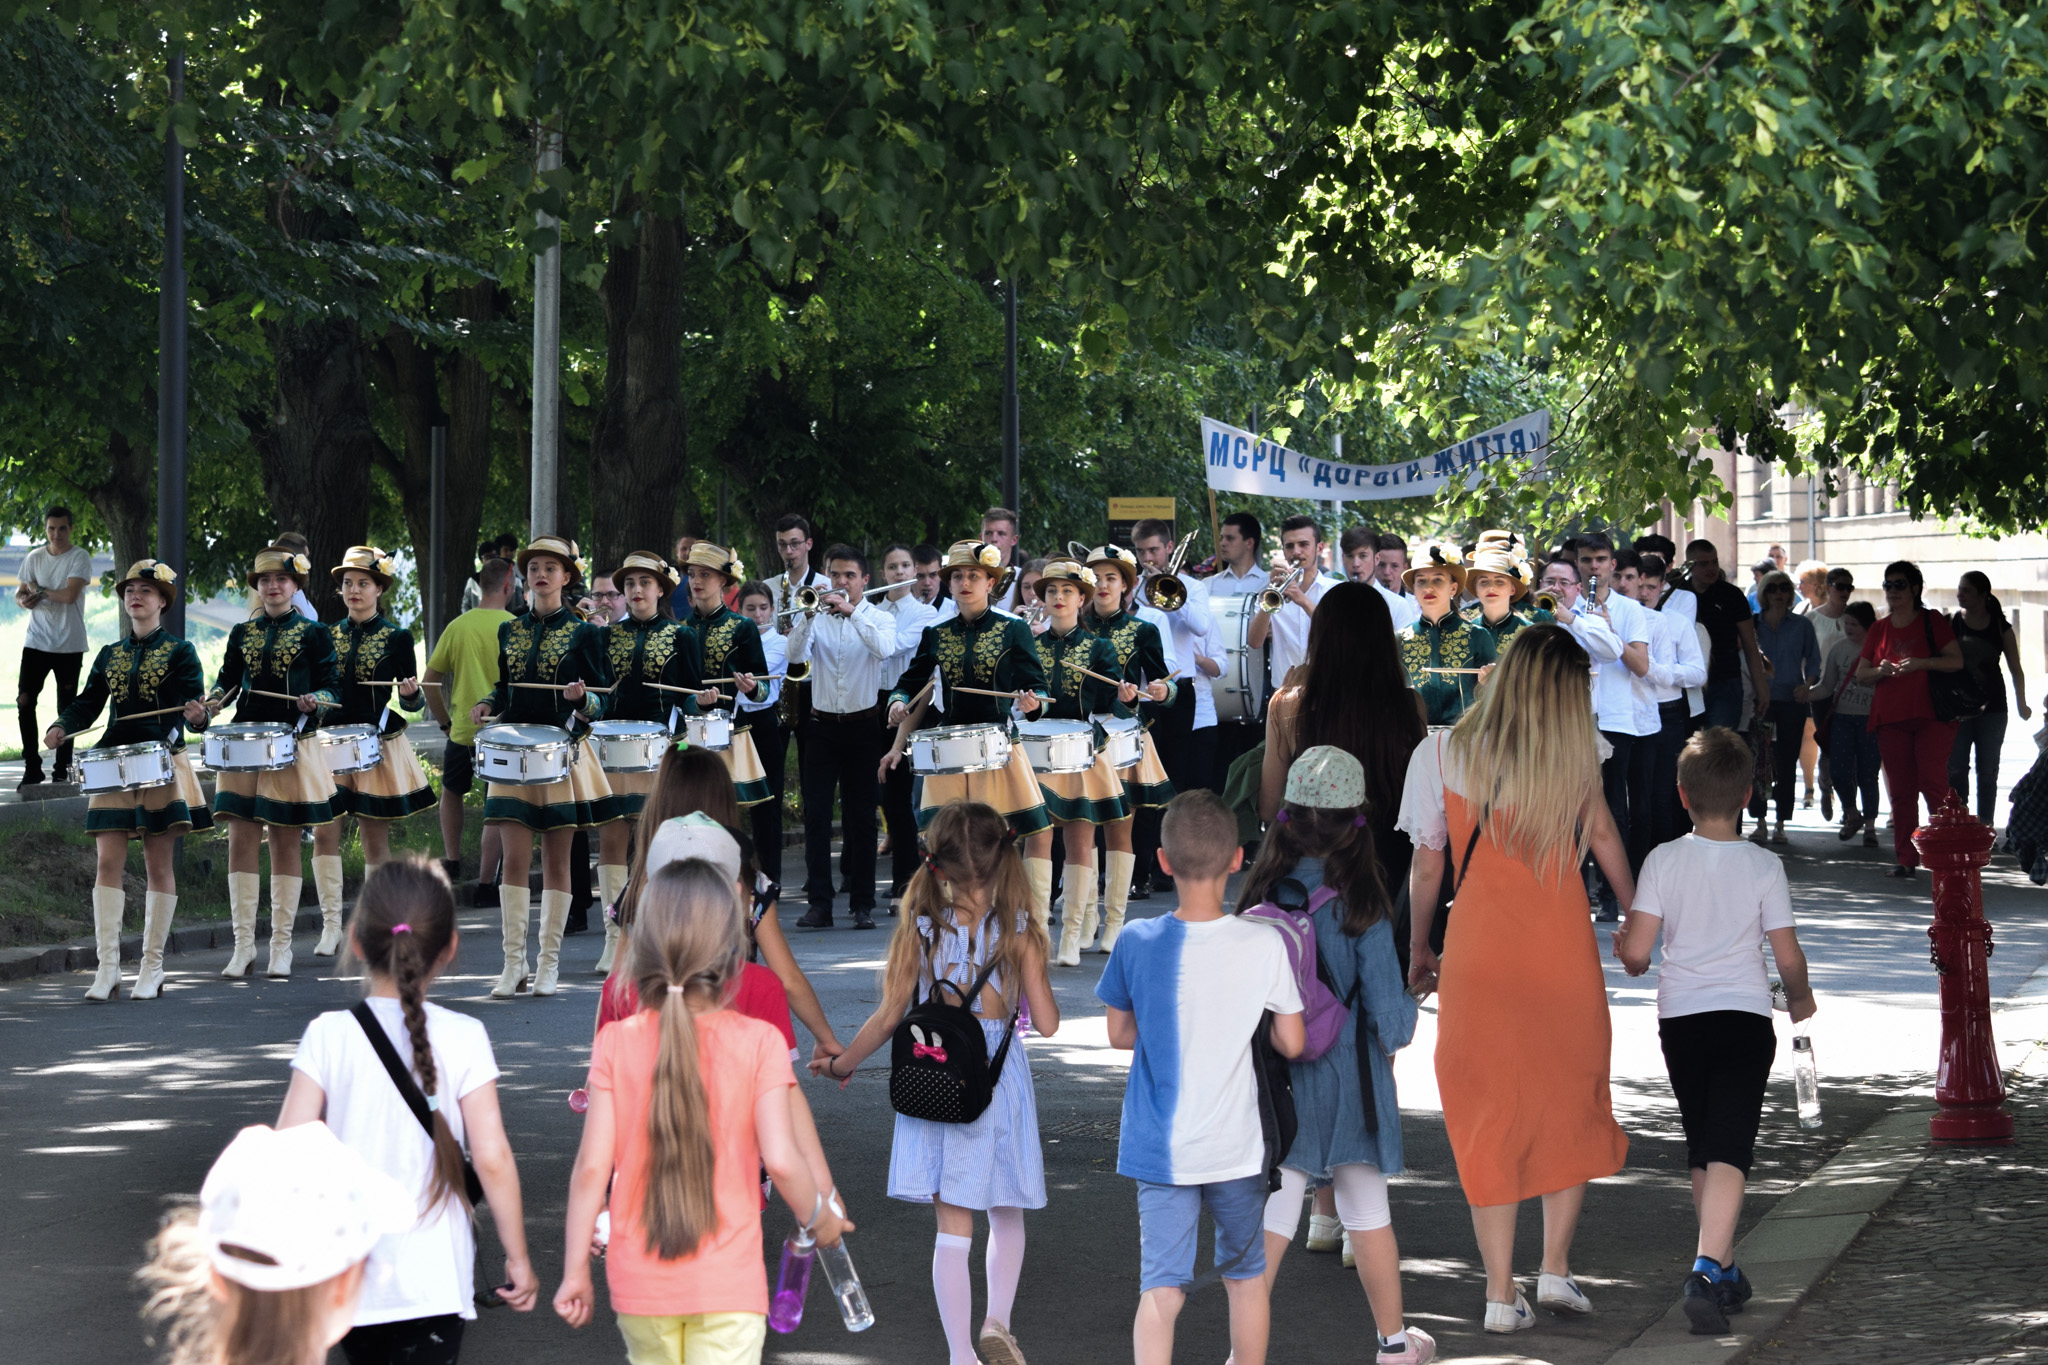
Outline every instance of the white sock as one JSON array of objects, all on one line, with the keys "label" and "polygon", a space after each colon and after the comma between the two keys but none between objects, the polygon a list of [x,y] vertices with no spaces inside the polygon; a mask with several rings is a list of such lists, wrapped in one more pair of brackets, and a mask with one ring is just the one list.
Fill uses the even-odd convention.
[{"label": "white sock", "polygon": [[932,1268],[934,1293],[947,1339],[951,1365],[977,1365],[978,1359],[971,1330],[972,1291],[969,1262],[972,1238],[939,1233],[936,1237]]},{"label": "white sock", "polygon": [[1408,1343],[1408,1334],[1404,1328],[1389,1336],[1380,1337],[1380,1342],[1382,1349],[1397,1349],[1404,1348]]},{"label": "white sock", "polygon": [[994,1207],[987,1214],[989,1228],[985,1256],[985,1266],[988,1301],[986,1318],[1009,1328],[1023,1263],[1026,1239],[1023,1211],[1015,1207]]}]

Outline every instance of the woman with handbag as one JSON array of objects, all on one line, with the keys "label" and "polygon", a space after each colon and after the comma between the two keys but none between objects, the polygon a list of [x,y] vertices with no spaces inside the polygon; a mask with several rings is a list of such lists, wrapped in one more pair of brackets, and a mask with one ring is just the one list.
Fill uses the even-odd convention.
[{"label": "woman with handbag", "polygon": [[1887,565],[1882,582],[1889,613],[1866,634],[1855,677],[1876,687],[1867,724],[1876,733],[1891,807],[1895,863],[1888,876],[1913,878],[1920,862],[1911,838],[1919,823],[1919,802],[1924,793],[1930,814],[1949,791],[1948,765],[1960,716],[1982,712],[1983,700],[1965,675],[1962,649],[1948,621],[1924,609],[1922,572],[1909,560]]},{"label": "woman with handbag", "polygon": [[292,1081],[277,1122],[279,1130],[320,1119],[367,1162],[413,1192],[422,1214],[407,1231],[383,1238],[371,1253],[351,1332],[339,1343],[349,1365],[452,1365],[459,1355],[465,1322],[475,1318],[473,1200],[482,1193],[506,1255],[500,1298],[522,1313],[533,1308],[539,1285],[527,1253],[519,1177],[502,1121],[495,1081],[499,1073],[483,1023],[425,1001],[426,989],[454,962],[458,947],[453,896],[443,872],[421,858],[385,861],[367,875],[349,923],[350,951],[366,968],[367,999],[353,1009],[326,1012],[309,1023],[292,1063]]}]

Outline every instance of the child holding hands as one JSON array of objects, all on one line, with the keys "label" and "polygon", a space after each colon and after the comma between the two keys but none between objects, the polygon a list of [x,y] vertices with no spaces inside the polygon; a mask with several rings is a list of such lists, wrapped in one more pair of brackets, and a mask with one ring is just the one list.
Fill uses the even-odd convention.
[{"label": "child holding hands", "polygon": [[1691,738],[1678,760],[1679,794],[1695,825],[1692,833],[1653,849],[1644,864],[1631,914],[1614,939],[1615,953],[1631,976],[1647,972],[1660,935],[1664,946],[1658,986],[1659,1031],[1685,1134],[1699,1231],[1696,1260],[1684,1283],[1683,1304],[1695,1334],[1723,1335],[1752,1292],[1733,1257],[1733,1243],[1776,1045],[1771,993],[1758,944],[1768,940],[1796,1024],[1816,1010],[1794,924],[1786,875],[1777,855],[1741,839],[1738,821],[1750,794],[1754,765],[1746,742],[1732,730],[1713,726]]}]

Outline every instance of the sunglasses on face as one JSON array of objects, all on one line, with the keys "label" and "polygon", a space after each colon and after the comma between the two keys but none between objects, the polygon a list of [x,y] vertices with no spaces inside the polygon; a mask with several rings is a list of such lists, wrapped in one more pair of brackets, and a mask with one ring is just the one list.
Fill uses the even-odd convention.
[{"label": "sunglasses on face", "polygon": [[1905,580],[1893,579],[1885,579],[1882,585],[1886,592],[1901,592],[1910,591],[1912,587],[1911,583]]}]

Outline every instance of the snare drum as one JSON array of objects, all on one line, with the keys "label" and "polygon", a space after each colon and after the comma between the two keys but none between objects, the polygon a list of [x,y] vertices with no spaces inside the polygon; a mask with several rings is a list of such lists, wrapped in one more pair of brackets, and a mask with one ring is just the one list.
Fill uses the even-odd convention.
[{"label": "snare drum", "polygon": [[1121,770],[1137,765],[1143,756],[1143,726],[1137,718],[1121,718],[1105,714],[1099,714],[1090,718],[1105,733],[1104,748],[1112,767]]},{"label": "snare drum", "polygon": [[684,717],[686,740],[692,746],[716,752],[726,752],[732,748],[732,718],[727,712],[713,711]]},{"label": "snare drum", "polygon": [[1220,675],[1207,681],[1212,693],[1219,723],[1257,723],[1263,719],[1268,693],[1266,648],[1248,645],[1246,632],[1257,615],[1258,594],[1250,593],[1234,596],[1212,596],[1212,621],[1225,644]]},{"label": "snare drum", "polygon": [[489,782],[513,786],[540,786],[568,779],[574,764],[576,741],[561,727],[530,724],[508,723],[486,726],[475,733],[475,771]]},{"label": "snare drum", "polygon": [[211,769],[222,772],[266,772],[283,770],[293,765],[297,754],[296,737],[291,729],[282,725],[258,723],[234,723],[214,726],[205,732],[202,751],[205,764]]},{"label": "snare drum", "polygon": [[671,735],[666,726],[658,722],[626,721],[601,721],[591,727],[591,742],[603,768],[608,772],[652,772],[658,769],[664,752],[671,741]]},{"label": "snare drum", "polygon": [[990,724],[973,724],[927,729],[912,735],[911,758],[914,772],[927,775],[945,775],[995,771],[1006,767],[1010,761],[1012,745],[1009,736],[1002,727]]},{"label": "snare drum", "polygon": [[1095,755],[1092,728],[1087,722],[1048,719],[1023,721],[1017,724],[1018,740],[1036,775],[1084,772],[1094,765]]},{"label": "snare drum", "polygon": [[381,740],[376,726],[372,724],[354,724],[321,729],[315,733],[315,739],[322,747],[330,773],[354,773],[367,771],[377,766],[382,756]]},{"label": "snare drum", "polygon": [[176,772],[168,746],[160,742],[145,742],[131,745],[104,747],[77,751],[75,759],[82,793],[89,796],[165,786],[175,780]]}]

